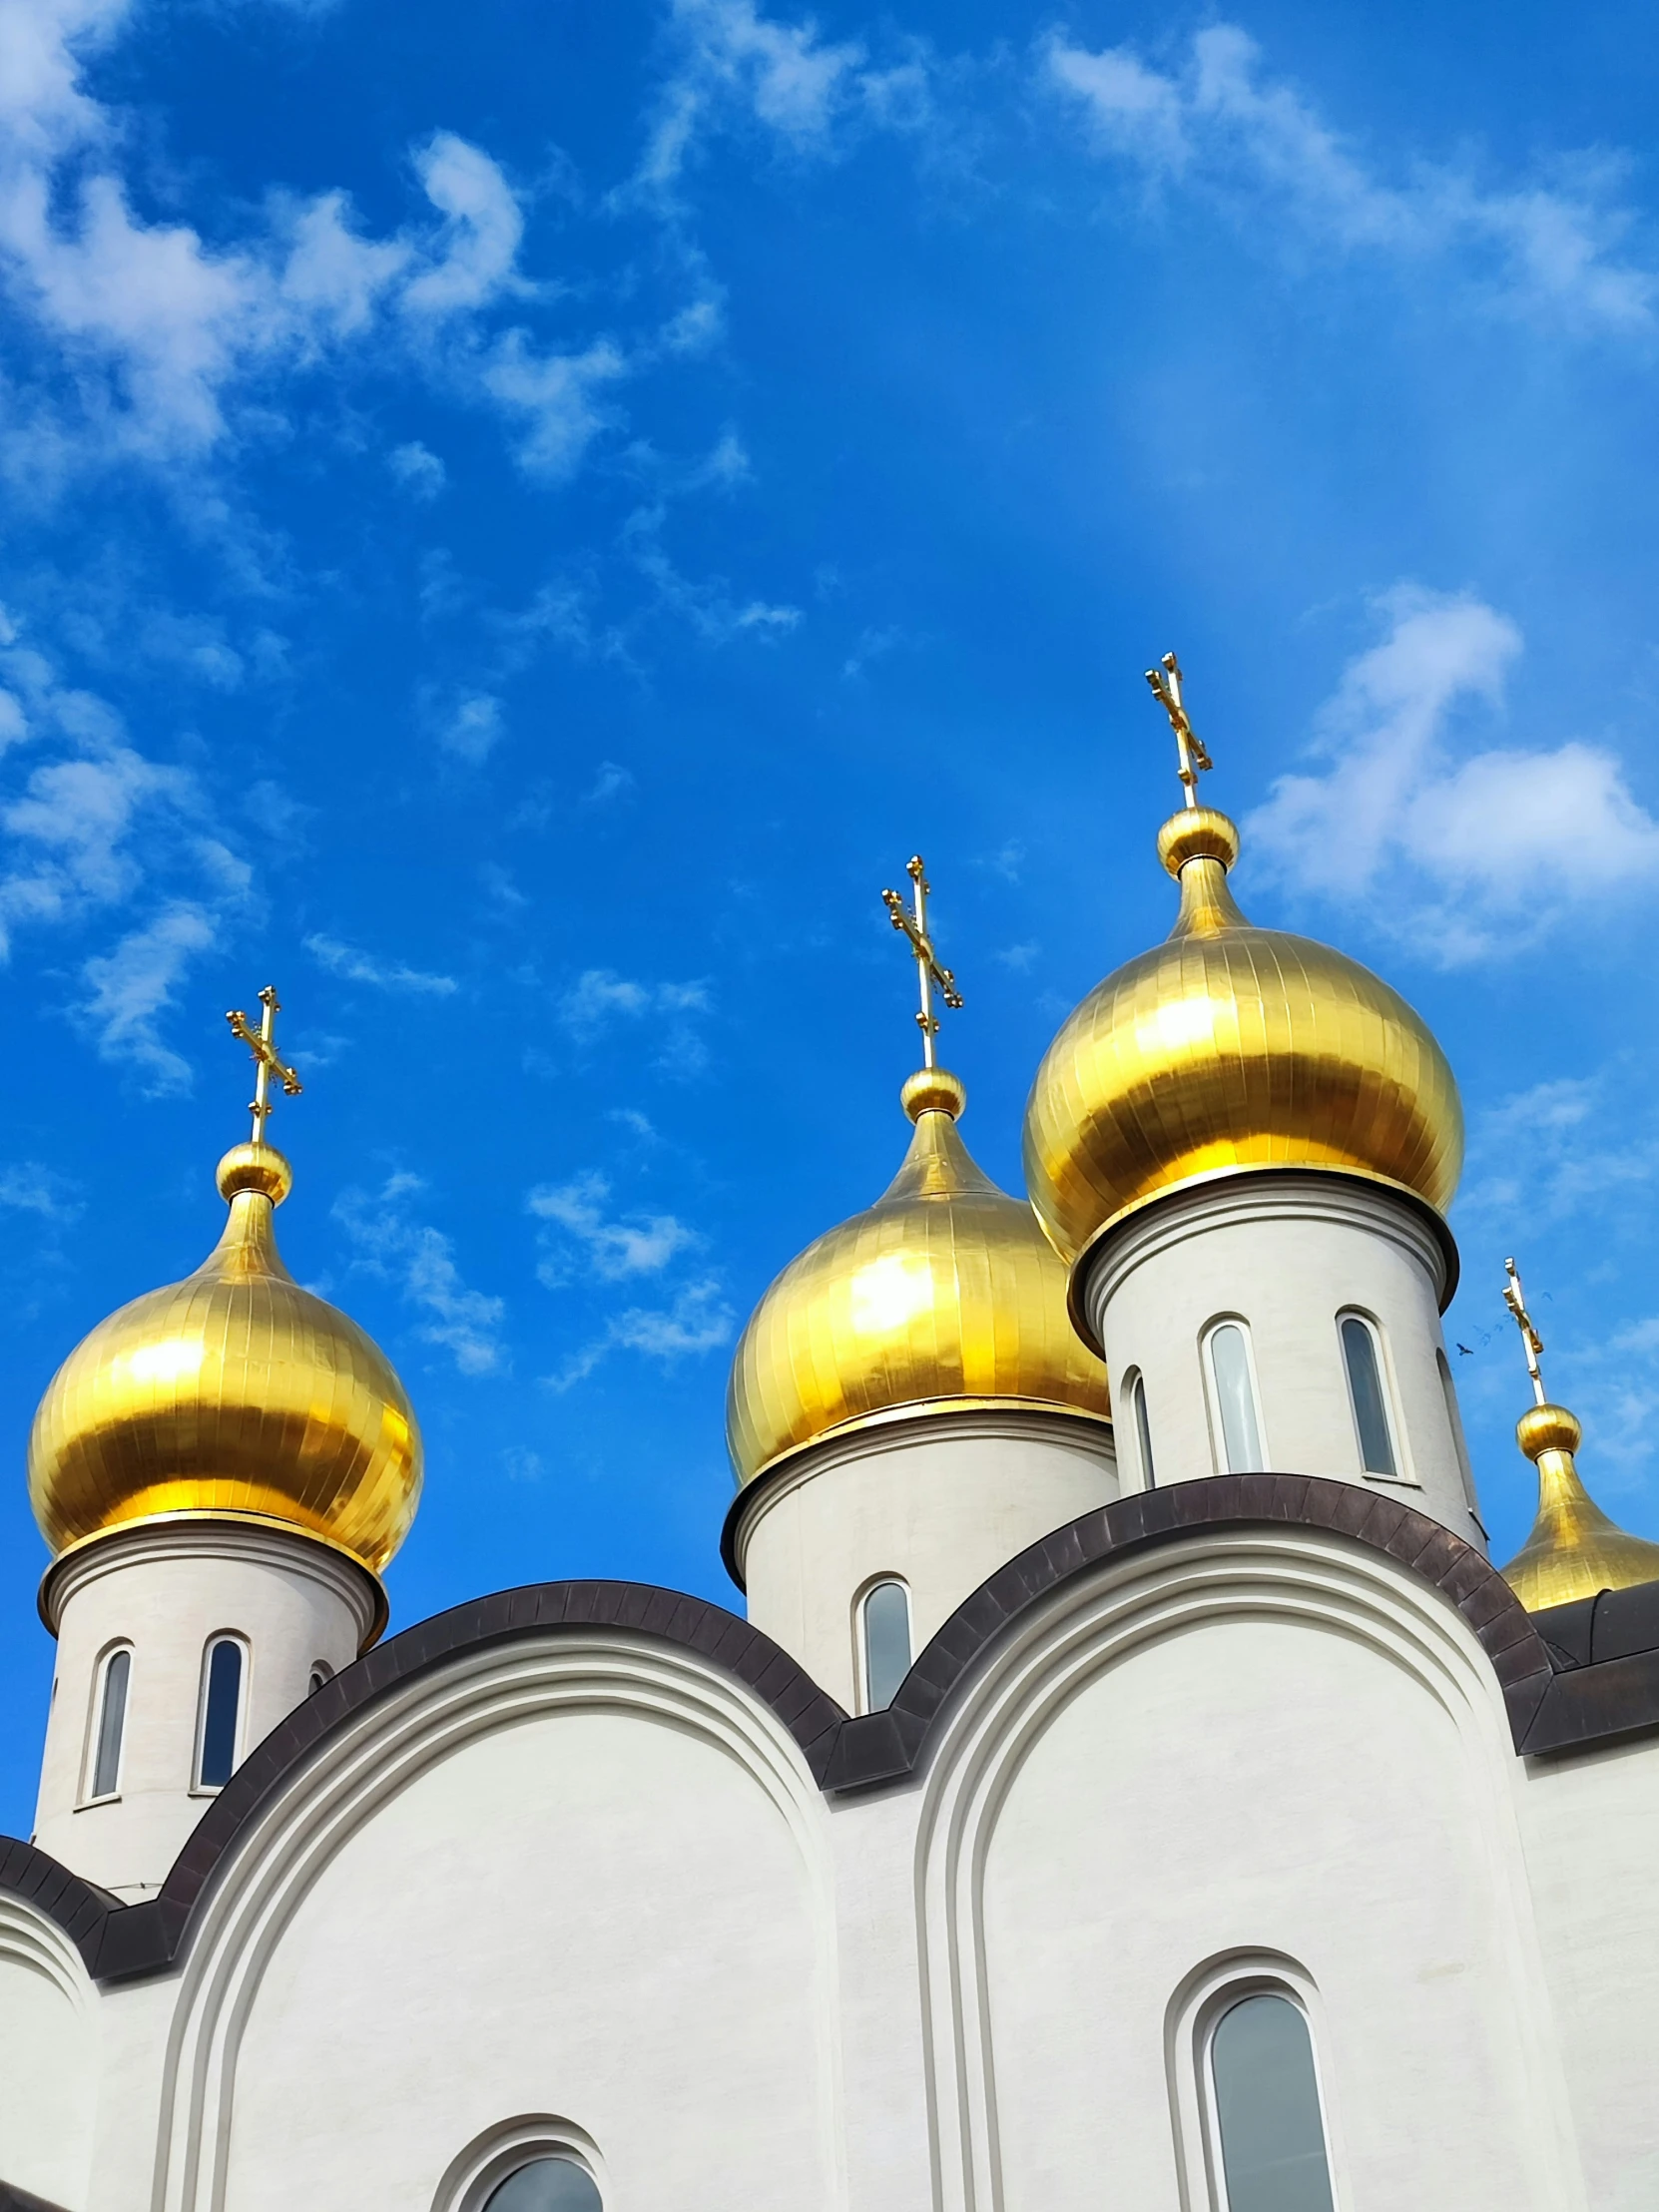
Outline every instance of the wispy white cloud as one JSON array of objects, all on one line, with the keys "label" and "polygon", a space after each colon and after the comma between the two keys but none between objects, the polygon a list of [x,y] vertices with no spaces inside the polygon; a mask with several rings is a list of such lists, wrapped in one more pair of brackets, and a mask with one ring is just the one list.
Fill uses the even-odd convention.
[{"label": "wispy white cloud", "polygon": [[623,546],[640,572],[655,588],[660,605],[684,618],[709,643],[721,645],[746,637],[773,643],[795,631],[803,620],[802,610],[790,604],[732,598],[723,577],[697,581],[683,575],[662,546],[661,535],[666,511],[661,505],[637,509],[627,520],[622,533]]},{"label": "wispy white cloud", "polygon": [[480,766],[504,736],[502,700],[492,693],[471,690],[445,701],[440,708],[431,698],[425,702],[426,717],[436,741],[442,749],[471,766]]},{"label": "wispy white cloud", "polygon": [[58,1173],[35,1162],[20,1162],[0,1168],[0,1207],[35,1215],[48,1222],[61,1223],[75,1220],[85,1209],[79,1186]]},{"label": "wispy white cloud", "polygon": [[385,960],[325,934],[312,933],[304,939],[305,947],[320,965],[348,980],[387,990],[439,996],[452,995],[459,988],[454,978],[444,974],[417,970],[399,962]]},{"label": "wispy white cloud", "polygon": [[[491,328],[493,309],[535,304],[541,293],[517,269],[525,222],[523,199],[493,158],[452,132],[440,130],[410,153],[424,212],[388,237],[366,236],[344,191],[328,190],[306,199],[273,192],[262,214],[219,223],[215,242],[186,221],[152,222],[135,211],[123,122],[87,90],[85,64],[132,22],[131,0],[6,0],[0,11],[0,286],[64,371],[58,388],[34,393],[37,474],[72,455],[135,454],[168,463],[209,453],[234,428],[267,418],[279,375],[357,356],[388,364],[491,407],[513,425],[524,468],[549,479],[569,476],[612,415],[599,394],[629,370],[625,352],[609,337],[548,351],[525,328]],[[391,463],[408,489],[428,497],[441,485],[441,463],[413,444]]]},{"label": "wispy white cloud", "polygon": [[103,1060],[139,1069],[151,1094],[188,1089],[193,1078],[190,1063],[162,1039],[157,1018],[174,1004],[177,990],[193,958],[216,944],[219,935],[215,917],[201,906],[182,901],[170,904],[153,920],[124,936],[108,953],[88,959],[83,972],[89,990],[76,1015]]},{"label": "wispy white cloud", "polygon": [[1471,711],[1499,709],[1507,672],[1522,649],[1513,622],[1473,596],[1436,594],[1402,584],[1376,603],[1385,636],[1351,662],[1319,722],[1318,751],[1331,765],[1278,779],[1270,798],[1246,823],[1247,854],[1304,891],[1343,902],[1369,889],[1371,912],[1447,965],[1531,941],[1572,908],[1659,884],[1659,825],[1627,793],[1620,760],[1603,746],[1572,739],[1549,750],[1470,746],[1465,724]]},{"label": "wispy white cloud", "polygon": [[684,1287],[667,1307],[657,1309],[633,1308],[613,1318],[603,1331],[556,1372],[542,1379],[549,1387],[562,1392],[582,1382],[616,1351],[631,1351],[668,1364],[707,1353],[731,1342],[737,1317],[723,1297],[718,1280],[709,1279]]},{"label": "wispy white cloud", "polygon": [[588,1170],[562,1186],[541,1185],[529,1191],[526,1203],[531,1215],[565,1233],[561,1239],[545,1241],[536,1273],[548,1287],[559,1287],[584,1269],[605,1282],[661,1272],[675,1257],[700,1243],[696,1233],[672,1215],[634,1212],[613,1217],[606,1212],[612,1186],[604,1175]]},{"label": "wispy white cloud", "polygon": [[604,806],[632,796],[636,788],[636,779],[631,771],[613,762],[604,761],[599,766],[592,784],[583,795],[582,804],[591,807]]},{"label": "wispy white cloud", "polygon": [[400,1172],[391,1176],[376,1194],[350,1189],[337,1199],[331,1213],[352,1242],[352,1264],[396,1285],[403,1300],[424,1317],[416,1331],[421,1342],[448,1352],[461,1374],[473,1377],[504,1373],[509,1363],[502,1337],[505,1300],[470,1289],[460,1277],[450,1240],[437,1229],[412,1217],[408,1202],[425,1188],[419,1177]]},{"label": "wispy white cloud", "polygon": [[584,971],[559,1001],[558,1016],[565,1029],[584,1043],[619,1020],[634,1021],[652,1015],[677,1016],[708,1011],[711,1003],[706,982],[646,982],[621,976],[610,969],[591,969]]},{"label": "wispy white cloud", "polygon": [[675,185],[701,137],[725,111],[751,116],[797,152],[821,151],[867,56],[861,44],[827,44],[813,18],[790,24],[764,15],[754,0],[674,0],[673,21],[681,64],[662,93],[636,184],[662,192]]},{"label": "wispy white cloud", "polygon": [[1183,66],[1160,71],[1127,46],[1090,50],[1057,33],[1042,48],[1042,77],[1083,121],[1095,149],[1156,183],[1203,191],[1252,215],[1271,208],[1274,220],[1249,222],[1251,236],[1273,242],[1287,225],[1336,251],[1423,264],[1453,252],[1467,257],[1470,288],[1552,318],[1554,328],[1646,333],[1654,325],[1659,276],[1624,254],[1632,219],[1617,197],[1622,178],[1617,165],[1591,158],[1560,166],[1546,181],[1487,187],[1463,170],[1419,164],[1403,182],[1386,179],[1294,85],[1265,71],[1258,45],[1239,27],[1221,22],[1196,33]]},{"label": "wispy white cloud", "polygon": [[444,463],[421,442],[416,440],[396,445],[387,454],[387,464],[395,480],[416,499],[433,500],[444,488],[448,477]]}]

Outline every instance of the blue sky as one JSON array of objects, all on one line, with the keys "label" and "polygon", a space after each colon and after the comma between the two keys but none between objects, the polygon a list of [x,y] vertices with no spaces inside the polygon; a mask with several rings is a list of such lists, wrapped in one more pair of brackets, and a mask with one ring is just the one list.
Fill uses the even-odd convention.
[{"label": "blue sky", "polygon": [[1626,1525],[1658,1536],[1659,1304],[1648,1253],[1659,1145],[1653,1010],[1659,299],[1654,167],[1659,51],[1637,6],[1158,7],[763,8],[748,0],[277,4],[7,0],[0,7],[0,880],[9,1076],[0,1100],[1,1424],[12,1470],[0,1493],[0,1827],[27,1834],[52,1655],[32,1603],[44,1555],[23,1496],[27,1423],[58,1360],[108,1310],[195,1265],[219,1231],[213,1162],[242,1133],[249,1075],[222,1015],[274,978],[306,1089],[274,1127],[297,1173],[279,1228],[290,1267],[357,1315],[399,1363],[428,1436],[428,1495],[390,1584],[398,1621],[521,1579],[607,1571],[729,1597],[715,1542],[729,1489],[720,1410],[734,1333],[771,1275],[816,1233],[876,1195],[903,1150],[911,975],[877,897],[919,845],[967,1004],[946,1039],[981,1164],[1013,1186],[1024,1090],[1057,1021],[1100,974],[1167,928],[1173,897],[1151,845],[1179,791],[1141,670],[1175,644],[1217,766],[1206,795],[1246,824],[1238,891],[1253,916],[1325,935],[1390,976],[1437,1028],[1464,1085],[1472,1149],[1456,1217],[1466,1278],[1449,1326],[1495,1551],[1507,1556],[1531,1518],[1531,1476],[1510,1441],[1526,1382],[1498,1300],[1505,1252],[1521,1256],[1554,1386],[1586,1419],[1585,1473]]}]

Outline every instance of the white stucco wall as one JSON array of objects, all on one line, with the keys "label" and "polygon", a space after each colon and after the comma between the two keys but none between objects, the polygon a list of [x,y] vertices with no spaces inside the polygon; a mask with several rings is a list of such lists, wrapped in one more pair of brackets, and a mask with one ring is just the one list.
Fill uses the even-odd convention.
[{"label": "white stucco wall", "polygon": [[792,1742],[739,1688],[700,1662],[620,1637],[525,1644],[463,1664],[377,1707],[332,1747],[297,1802],[274,1815],[268,1842],[222,1890],[181,1992],[178,2063],[169,2087],[167,2205],[197,2212],[287,2212],[296,2203],[428,2212],[441,2177],[473,2137],[513,2114],[559,2114],[591,2140],[611,2202],[712,2212],[755,2203],[814,2212],[842,2203],[835,1977],[825,1810]]},{"label": "white stucco wall", "polygon": [[[35,1842],[82,1877],[130,1901],[154,1894],[212,1798],[193,1787],[205,1653],[215,1636],[231,1632],[246,1643],[238,1761],[304,1698],[315,1662],[335,1673],[355,1659],[370,1622],[371,1591],[366,1573],[303,1536],[229,1522],[179,1521],[114,1533],[64,1562],[50,1587],[59,1645],[37,1808]],[[104,1656],[118,1643],[133,1651],[117,1794],[89,1803],[95,1696]]]},{"label": "white stucco wall", "polygon": [[75,2212],[86,2206],[100,2068],[100,2004],[73,1946],[57,1927],[19,1901],[0,1896],[0,2177]]},{"label": "white stucco wall", "polygon": [[[1216,1177],[1132,1214],[1085,1259],[1084,1301],[1105,1349],[1122,1436],[1120,1459],[1125,1491],[1145,1486],[1127,1398],[1132,1376],[1144,1377],[1159,1484],[1227,1471],[1201,1353],[1205,1332],[1222,1317],[1248,1323],[1260,1402],[1265,1462],[1271,1469],[1337,1477],[1384,1490],[1434,1517],[1483,1550],[1486,1542],[1440,1375],[1442,1254],[1415,1205],[1363,1178],[1284,1170]],[[1365,1473],[1339,1334],[1339,1317],[1348,1310],[1369,1316],[1379,1327],[1399,1465],[1397,1480]]]},{"label": "white stucco wall", "polygon": [[868,1425],[812,1449],[763,1485],[739,1526],[737,1550],[746,1578],[749,1618],[789,1652],[848,1711],[858,1709],[856,1606],[860,1595],[880,1576],[897,1576],[909,1589],[913,1654],[919,1651],[961,1602],[1000,1566],[1043,1535],[1118,1496],[1112,1428],[1102,1422],[1009,1407],[927,1413]]},{"label": "white stucco wall", "polygon": [[[174,1973],[90,1992],[64,1939],[19,1907],[0,1919],[0,2173],[79,2212],[281,2212],[296,2203],[449,2212],[442,2179],[496,2128],[545,2114],[590,2148],[609,2212],[1209,2212],[1182,1992],[1265,1959],[1304,1995],[1313,2021],[1342,2212],[1634,2212],[1653,2203],[1659,2148],[1650,2056],[1659,2022],[1659,1927],[1648,1863],[1659,1824],[1659,1743],[1528,1770],[1515,1757],[1491,1669],[1454,1609],[1397,1563],[1325,1531],[1279,1527],[1208,1533],[1106,1563],[1031,1611],[961,1686],[910,1784],[826,1802],[772,1713],[704,1659],[612,1630],[569,1631],[463,1655],[376,1701],[322,1744],[218,1875]],[[45,1957],[19,1958],[15,1925]]]},{"label": "white stucco wall", "polygon": [[1659,1898],[1654,1873],[1659,1836],[1659,1741],[1645,1740],[1568,1760],[1530,1761],[1524,1777],[1522,1801],[1527,1855],[1540,1937],[1560,2030],[1567,2078],[1579,2127],[1592,2212],[1648,2212],[1659,2203]]}]

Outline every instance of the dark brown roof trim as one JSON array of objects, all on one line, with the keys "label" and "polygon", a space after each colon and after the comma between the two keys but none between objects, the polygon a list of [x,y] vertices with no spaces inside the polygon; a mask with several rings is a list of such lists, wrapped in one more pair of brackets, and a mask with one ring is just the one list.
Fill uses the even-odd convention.
[{"label": "dark brown roof trim", "polygon": [[0,2212],[63,2212],[61,2208],[30,2192],[0,2180]]},{"label": "dark brown roof trim", "polygon": [[72,1936],[96,1979],[165,1971],[180,1952],[196,1903],[248,1827],[327,1734],[391,1689],[464,1653],[541,1634],[598,1626],[626,1629],[702,1655],[747,1684],[791,1732],[826,1793],[900,1783],[915,1770],[951,1699],[1014,1620],[1076,1576],[1146,1546],[1232,1527],[1281,1523],[1327,1530],[1384,1552],[1444,1593],[1482,1644],[1504,1694],[1514,1747],[1522,1755],[1569,1752],[1659,1726],[1659,1583],[1531,1618],[1487,1560],[1444,1526],[1384,1495],[1324,1477],[1265,1474],[1213,1477],[1126,1497],[1060,1528],[1006,1564],[963,1603],[921,1652],[888,1710],[851,1718],[767,1636],[717,1605],[673,1592],[622,1582],[554,1582],[496,1594],[422,1621],[367,1654],[304,1701],[251,1754],[196,1828],[156,1899],[124,1908],[25,1843],[0,1842],[0,1889],[28,1899]]}]

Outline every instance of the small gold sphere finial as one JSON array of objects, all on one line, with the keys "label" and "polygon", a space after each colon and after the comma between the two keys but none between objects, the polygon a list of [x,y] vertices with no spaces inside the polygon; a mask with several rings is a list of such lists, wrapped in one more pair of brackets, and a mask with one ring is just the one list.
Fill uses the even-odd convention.
[{"label": "small gold sphere finial", "polygon": [[1516,1424],[1516,1440],[1523,1454],[1535,1463],[1545,1451],[1554,1450],[1575,1453],[1582,1441],[1581,1424],[1570,1410],[1552,1402],[1546,1401],[1528,1408]]},{"label": "small gold sphere finial", "polygon": [[907,1078],[900,1090],[900,1104],[913,1124],[926,1112],[943,1112],[953,1121],[959,1117],[966,1104],[965,1086],[953,1073],[937,1066],[917,1071]]},{"label": "small gold sphere finial", "polygon": [[1161,826],[1156,846],[1161,863],[1173,877],[1179,878],[1182,868],[1191,860],[1204,857],[1219,860],[1225,869],[1231,869],[1239,857],[1240,833],[1229,817],[1217,810],[1196,806],[1177,813]]},{"label": "small gold sphere finial", "polygon": [[257,1192],[269,1198],[274,1206],[280,1205],[292,1188],[292,1169],[280,1150],[263,1143],[244,1143],[229,1150],[219,1163],[216,1175],[217,1186],[222,1197],[228,1202],[241,1192]]}]

